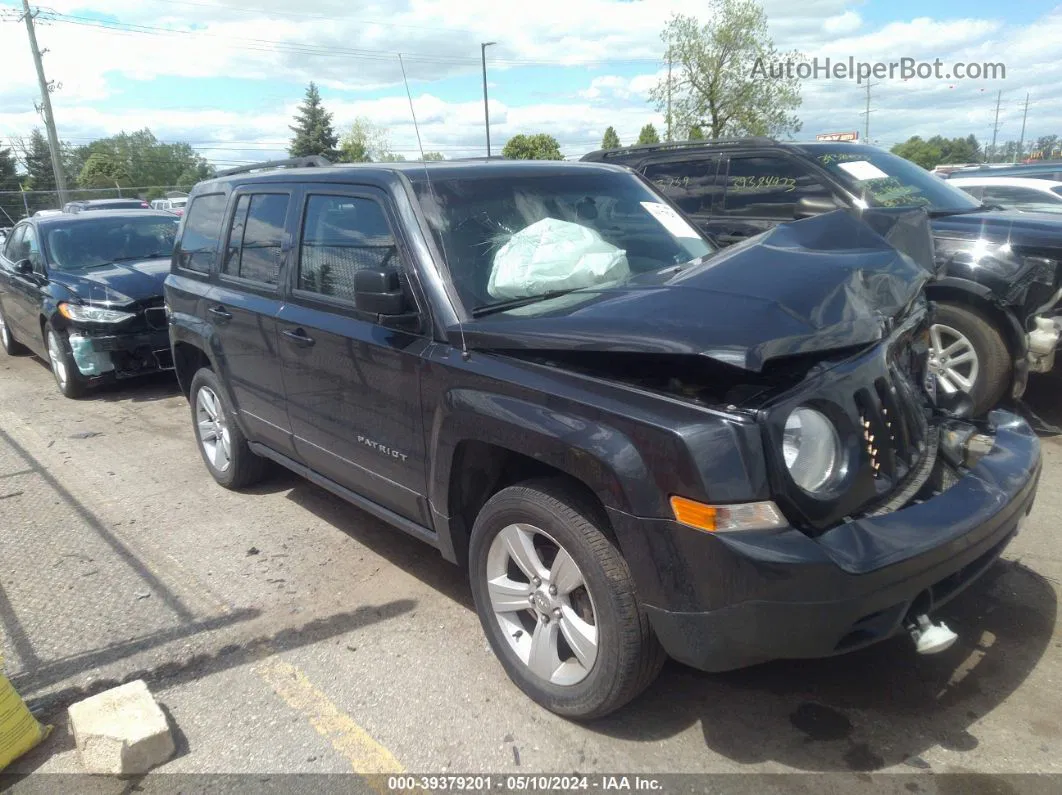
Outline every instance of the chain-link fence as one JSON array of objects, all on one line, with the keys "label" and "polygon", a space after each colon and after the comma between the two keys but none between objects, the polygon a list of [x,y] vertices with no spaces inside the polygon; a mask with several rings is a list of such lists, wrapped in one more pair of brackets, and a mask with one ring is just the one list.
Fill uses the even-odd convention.
[{"label": "chain-link fence", "polygon": [[[61,199],[58,191],[0,191],[0,228],[12,225],[23,218],[28,217],[41,210],[61,210],[64,203]],[[186,195],[188,189],[177,186],[147,186],[145,187],[122,187],[95,189],[71,189],[65,192],[65,202],[90,199],[135,198],[146,201]]]}]

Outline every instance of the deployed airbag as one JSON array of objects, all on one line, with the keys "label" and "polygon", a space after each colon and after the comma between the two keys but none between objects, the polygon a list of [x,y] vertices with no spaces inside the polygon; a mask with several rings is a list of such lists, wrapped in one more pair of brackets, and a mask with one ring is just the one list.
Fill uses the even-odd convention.
[{"label": "deployed airbag", "polygon": [[631,275],[625,251],[607,242],[594,230],[581,225],[552,218],[545,218],[514,234],[495,256],[487,289],[490,296],[500,300],[517,299],[557,291],[602,286],[626,281]]}]

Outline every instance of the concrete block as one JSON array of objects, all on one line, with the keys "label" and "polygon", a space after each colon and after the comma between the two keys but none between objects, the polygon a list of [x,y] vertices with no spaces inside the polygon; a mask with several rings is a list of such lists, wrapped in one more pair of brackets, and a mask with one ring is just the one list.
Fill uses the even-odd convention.
[{"label": "concrete block", "polygon": [[73,704],[68,711],[71,729],[82,765],[89,774],[134,775],[143,773],[169,759],[176,750],[167,719],[143,680],[137,680]]}]

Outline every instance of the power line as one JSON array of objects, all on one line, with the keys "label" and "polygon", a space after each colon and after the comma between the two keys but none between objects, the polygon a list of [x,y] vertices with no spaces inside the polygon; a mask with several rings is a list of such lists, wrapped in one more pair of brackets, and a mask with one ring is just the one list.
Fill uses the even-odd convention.
[{"label": "power line", "polygon": [[[336,21],[336,14],[328,14],[282,10],[275,10],[233,5],[229,4],[223,5],[212,3],[192,2],[188,0],[152,0],[156,2],[169,6],[175,5],[204,8],[211,8],[225,12],[259,14],[300,18],[323,19],[331,21]],[[475,35],[479,35],[477,31],[469,29],[438,26],[412,25],[368,19],[343,16],[344,21],[370,25],[413,30],[462,32]]]},{"label": "power line", "polygon": [[[107,30],[122,35],[171,35],[200,36],[225,39],[231,48],[259,52],[274,52],[278,50],[297,54],[397,62],[397,51],[330,47],[286,41],[235,36],[212,33],[206,30],[169,28],[88,17],[48,10],[42,12],[42,17],[54,22]],[[660,58],[584,59],[559,60],[539,59],[493,58],[492,63],[514,66],[585,66],[612,64],[660,63]],[[479,64],[479,59],[467,56],[414,53],[403,53],[404,58],[424,63],[463,65]],[[242,46],[231,45],[233,41],[245,42]]]}]

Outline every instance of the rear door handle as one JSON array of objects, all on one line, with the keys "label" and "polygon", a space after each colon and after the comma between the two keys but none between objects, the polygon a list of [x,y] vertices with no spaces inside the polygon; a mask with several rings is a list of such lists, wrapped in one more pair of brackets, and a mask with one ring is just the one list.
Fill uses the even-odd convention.
[{"label": "rear door handle", "polygon": [[221,322],[227,322],[233,318],[233,315],[222,306],[219,305],[208,309],[209,314],[210,313]]},{"label": "rear door handle", "polygon": [[299,347],[309,347],[315,345],[315,340],[307,335],[302,328],[292,330],[286,330],[281,333]]}]

